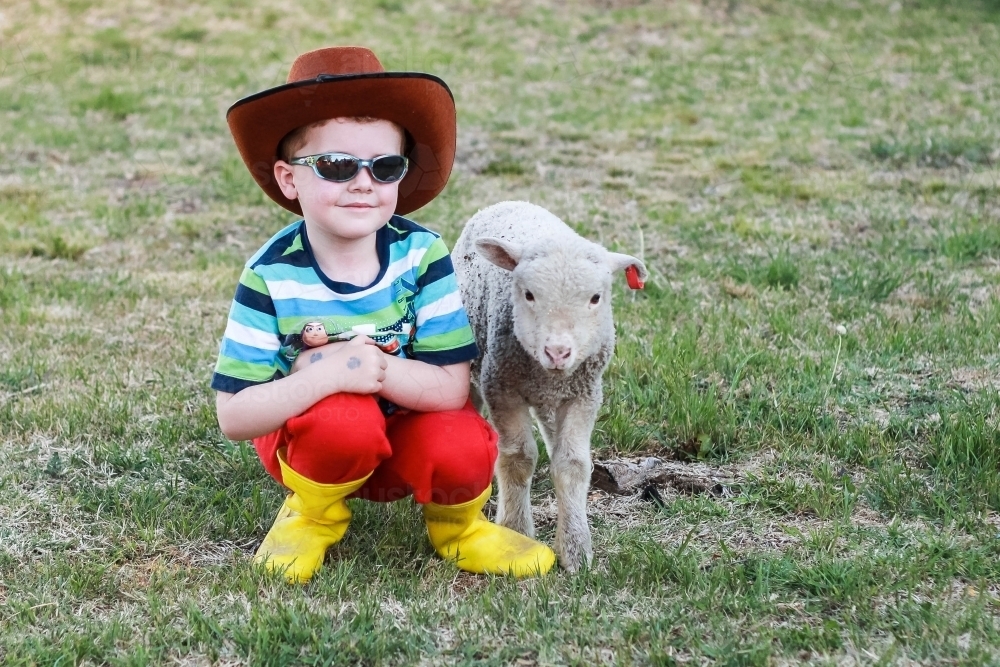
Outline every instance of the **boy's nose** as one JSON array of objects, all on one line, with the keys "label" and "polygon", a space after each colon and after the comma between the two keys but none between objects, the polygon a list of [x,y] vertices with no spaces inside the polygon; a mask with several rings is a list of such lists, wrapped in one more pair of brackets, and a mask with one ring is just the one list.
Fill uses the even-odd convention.
[{"label": "boy's nose", "polygon": [[373,181],[369,169],[363,166],[355,176],[349,183],[349,190],[372,190]]}]

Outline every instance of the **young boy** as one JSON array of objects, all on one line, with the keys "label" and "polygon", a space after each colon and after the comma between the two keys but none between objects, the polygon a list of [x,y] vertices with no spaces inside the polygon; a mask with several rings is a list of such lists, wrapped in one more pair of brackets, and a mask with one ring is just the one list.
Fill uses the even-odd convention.
[{"label": "young boy", "polygon": [[240,100],[228,111],[227,120],[244,162],[268,196],[303,218],[277,233],[247,262],[238,285],[213,379],[220,428],[230,439],[251,439],[266,470],[290,492],[255,557],[269,570],[282,570],[289,581],[307,582],[321,565],[327,548],[341,539],[351,518],[348,496],[387,503],[411,495],[421,504],[430,540],[439,555],[465,570],[528,576],[548,571],[556,559],[549,547],[486,520],[480,510],[490,496],[497,437],[468,401],[469,362],[478,352],[459,294],[448,251],[439,236],[400,216],[427,203],[445,187],[455,155],[455,110],[450,91],[441,79],[420,73],[386,73],[372,51],[352,46],[311,51],[296,58],[286,84]]}]

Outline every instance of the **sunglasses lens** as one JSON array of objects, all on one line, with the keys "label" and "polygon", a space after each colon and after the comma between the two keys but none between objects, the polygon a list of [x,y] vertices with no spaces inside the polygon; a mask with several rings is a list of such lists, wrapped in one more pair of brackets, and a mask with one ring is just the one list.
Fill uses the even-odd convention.
[{"label": "sunglasses lens", "polygon": [[326,180],[341,182],[352,179],[358,173],[359,165],[357,159],[345,156],[323,156],[316,160],[315,167],[319,175]]},{"label": "sunglasses lens", "polygon": [[377,180],[384,183],[389,183],[397,181],[405,175],[406,169],[406,160],[401,156],[384,156],[375,160],[371,169],[373,177]]}]

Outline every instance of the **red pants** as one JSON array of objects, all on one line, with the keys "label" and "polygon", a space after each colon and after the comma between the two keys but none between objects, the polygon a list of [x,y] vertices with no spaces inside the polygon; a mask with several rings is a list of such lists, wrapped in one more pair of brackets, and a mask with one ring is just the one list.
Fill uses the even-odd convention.
[{"label": "red pants", "polygon": [[417,503],[460,504],[478,497],[490,483],[497,454],[497,434],[468,402],[461,410],[437,412],[406,412],[384,417],[373,396],[341,393],[328,396],[297,417],[290,418],[281,429],[254,439],[253,443],[266,470],[278,481],[283,481],[276,451],[286,447],[286,460],[293,470],[314,481],[325,484],[347,483],[373,473],[363,487],[353,496],[380,502],[392,502],[412,493]]}]

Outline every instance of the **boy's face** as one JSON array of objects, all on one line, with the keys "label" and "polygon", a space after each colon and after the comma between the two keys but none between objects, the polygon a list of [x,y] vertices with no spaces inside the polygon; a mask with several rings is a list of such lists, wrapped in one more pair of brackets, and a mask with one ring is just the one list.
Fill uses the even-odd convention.
[{"label": "boy's face", "polygon": [[[317,232],[327,236],[330,241],[339,242],[358,240],[373,234],[393,216],[397,202],[399,182],[385,184],[374,180],[368,168],[362,168],[351,181],[338,183],[321,179],[307,165],[291,165],[279,159],[274,168],[274,174],[284,195],[290,199],[298,199],[311,235]],[[306,135],[306,144],[296,151],[294,157],[334,152],[345,153],[364,159],[401,153],[402,137],[394,125],[386,121],[359,122],[347,119],[334,119],[319,127],[312,128]]]}]

